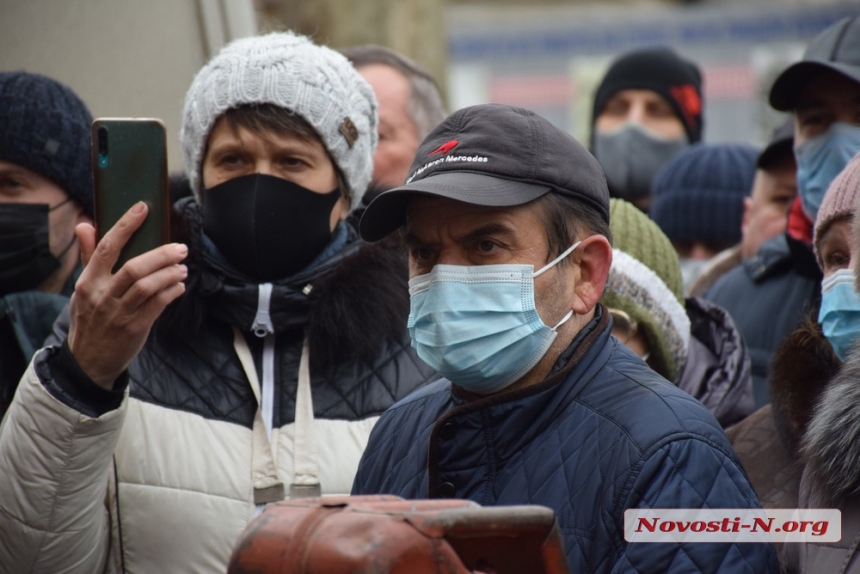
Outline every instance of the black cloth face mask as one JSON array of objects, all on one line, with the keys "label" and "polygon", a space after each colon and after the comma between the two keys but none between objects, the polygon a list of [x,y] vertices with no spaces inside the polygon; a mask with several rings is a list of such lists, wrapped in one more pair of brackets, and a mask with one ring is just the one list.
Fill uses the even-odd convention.
[{"label": "black cloth face mask", "polygon": [[266,282],[288,277],[302,270],[314,260],[332,239],[330,220],[333,207],[341,196],[339,189],[322,195],[282,178],[260,174],[252,174],[232,179],[202,191],[203,230],[230,264],[256,282]]},{"label": "black cloth face mask", "polygon": [[[49,233],[49,212],[68,202],[67,200],[49,209],[48,204],[0,203],[0,296],[35,289],[60,267],[61,263],[58,257],[53,255],[50,250]],[[74,236],[63,254],[71,247],[75,240]]]}]

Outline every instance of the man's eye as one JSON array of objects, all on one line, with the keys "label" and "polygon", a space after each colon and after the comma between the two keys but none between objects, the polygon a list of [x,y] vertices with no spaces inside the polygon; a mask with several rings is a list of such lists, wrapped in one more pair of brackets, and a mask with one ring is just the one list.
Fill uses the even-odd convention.
[{"label": "man's eye", "polygon": [[21,183],[17,180],[12,178],[0,178],[0,188],[12,190],[17,189],[21,187]]},{"label": "man's eye", "polygon": [[664,105],[654,105],[649,108],[649,115],[656,118],[663,118],[674,117],[674,113],[672,109],[668,106]]},{"label": "man's eye", "polygon": [[496,243],[490,240],[484,240],[479,242],[477,246],[478,250],[482,253],[490,253],[496,250],[498,246]]},{"label": "man's eye", "polygon": [[802,126],[806,126],[811,127],[815,126],[820,125],[824,122],[824,115],[819,113],[813,113],[809,114],[800,116],[800,122]]},{"label": "man's eye", "polygon": [[617,100],[610,100],[606,105],[602,113],[605,114],[615,116],[626,116],[629,106],[625,101]]},{"label": "man's eye", "polygon": [[421,247],[415,247],[410,250],[410,254],[412,258],[416,261],[421,262],[429,260],[432,256],[432,252],[429,248]]},{"label": "man's eye", "polygon": [[240,156],[236,154],[227,154],[219,158],[218,164],[225,166],[233,166],[241,164],[242,160]]},{"label": "man's eye", "polygon": [[828,268],[843,268],[848,266],[850,262],[850,255],[840,251],[835,251],[825,255],[824,259]]}]

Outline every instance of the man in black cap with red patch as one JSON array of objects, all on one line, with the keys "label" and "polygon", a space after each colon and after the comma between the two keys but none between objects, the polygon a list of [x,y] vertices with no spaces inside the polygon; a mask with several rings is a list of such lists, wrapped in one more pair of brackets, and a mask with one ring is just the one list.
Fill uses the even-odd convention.
[{"label": "man in black cap with red patch", "polygon": [[610,314],[598,304],[612,260],[607,187],[601,168],[591,154],[571,136],[528,110],[493,104],[463,108],[444,121],[421,144],[405,185],[383,193],[370,204],[361,221],[362,237],[374,242],[399,229],[407,246],[410,269],[410,336],[419,356],[445,377],[408,397],[385,412],[374,429],[353,486],[353,494],[389,493],[409,498],[467,498],[484,505],[540,504],[554,509],[572,572],[646,571],[657,572],[776,571],[775,553],[769,544],[628,543],[625,539],[624,510],[642,508],[748,508],[760,505],[719,425],[702,405],[651,370],[641,359],[612,337]]},{"label": "man in black cap with red patch", "polygon": [[696,64],[680,57],[671,49],[663,47],[650,47],[623,54],[612,63],[594,94],[592,121],[591,148],[606,174],[610,195],[632,202],[645,212],[649,212],[651,201],[651,183],[656,173],[666,162],[689,146],[701,140],[703,125],[703,102],[701,72]]}]

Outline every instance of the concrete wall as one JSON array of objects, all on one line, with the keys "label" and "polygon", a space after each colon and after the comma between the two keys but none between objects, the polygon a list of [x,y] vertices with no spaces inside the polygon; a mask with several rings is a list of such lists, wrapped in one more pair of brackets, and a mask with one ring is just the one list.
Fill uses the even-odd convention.
[{"label": "concrete wall", "polygon": [[255,33],[256,25],[251,0],[0,0],[0,71],[21,69],[48,75],[68,85],[87,103],[94,117],[160,117],[167,126],[170,170],[184,169],[178,139],[184,96],[195,74],[213,52],[232,38]]}]

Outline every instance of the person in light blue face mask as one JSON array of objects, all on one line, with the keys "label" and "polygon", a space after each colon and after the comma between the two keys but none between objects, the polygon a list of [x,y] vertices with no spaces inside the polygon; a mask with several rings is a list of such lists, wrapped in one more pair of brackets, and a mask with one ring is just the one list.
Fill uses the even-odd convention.
[{"label": "person in light blue face mask", "polygon": [[825,132],[804,141],[794,148],[798,166],[797,172],[799,195],[803,211],[811,220],[815,220],[827,189],[830,183],[860,148],[860,126],[838,121],[831,124]]},{"label": "person in light blue face mask", "polygon": [[855,282],[853,254],[854,246],[851,240],[851,228],[857,201],[860,196],[860,154],[854,158],[831,184],[824,199],[816,220],[814,245],[817,259],[823,271],[822,294],[818,318],[822,331],[840,360],[844,361],[853,343],[860,335],[860,296],[855,289]]},{"label": "person in light blue face mask", "polygon": [[[860,242],[860,224],[855,215],[860,197],[860,155],[855,155],[830,185],[819,209],[814,232],[815,253],[824,275],[820,308],[817,316],[820,327],[818,333],[808,328],[800,339],[793,334],[779,352],[789,368],[779,368],[785,375],[771,383],[779,395],[784,395],[794,409],[783,409],[795,417],[786,428],[796,427],[796,451],[790,470],[802,485],[797,503],[785,507],[812,508],[830,507],[841,511],[842,543],[823,548],[820,544],[798,545],[796,552],[785,552],[784,571],[799,572],[831,572],[860,573],[857,544],[860,539],[860,433],[860,349],[860,296],[858,292],[858,246]],[[822,346],[817,341],[824,339],[832,359],[826,360],[823,353],[809,351]],[[792,397],[804,397],[802,402]]]},{"label": "person in light blue face mask", "polygon": [[798,167],[798,194],[803,213],[810,222],[815,222],[818,210],[830,183],[860,148],[860,41],[860,18],[843,19],[823,32],[812,41],[801,60],[786,69],[775,81],[770,94],[770,103],[775,109],[793,113],[795,123],[794,146]]},{"label": "person in light blue face mask", "polygon": [[854,153],[860,150],[860,42],[860,17],[843,18],[824,30],[813,39],[801,60],[787,67],[774,82],[769,95],[769,103],[776,110],[790,113],[794,126],[793,137],[798,167],[798,195],[789,209],[785,232],[761,244],[757,253],[711,286],[703,297],[726,307],[732,312],[752,353],[757,407],[769,403],[775,353],[789,335],[805,322],[810,310],[817,307],[821,292],[821,272],[813,250],[813,223],[820,205],[822,192]]},{"label": "person in light blue face mask", "polygon": [[[770,391],[771,402],[726,431],[766,508],[804,507],[798,461],[806,461],[819,454],[807,447],[801,448],[811,431],[810,420],[820,414],[819,406],[836,379],[850,367],[852,354],[856,365],[850,385],[856,389],[857,352],[853,346],[860,333],[860,296],[855,290],[856,240],[852,240],[852,224],[860,195],[860,156],[855,156],[830,185],[819,208],[813,236],[816,261],[823,274],[820,305],[816,302],[806,310],[807,318],[785,338],[773,358]],[[819,562],[812,552],[802,566],[788,569],[793,572],[835,572],[831,556],[839,552],[828,552],[829,560]],[[850,528],[843,509],[843,540],[856,540],[856,530],[846,536],[844,528]],[[832,420],[826,425],[843,435],[842,422],[836,424]],[[858,402],[842,399],[839,409],[851,408]],[[838,443],[851,444],[844,436],[838,436]],[[836,563],[848,564],[847,559],[841,555]],[[830,462],[838,465],[843,457],[835,457]],[[804,476],[803,484],[815,483]],[[828,474],[833,473],[829,464]]]},{"label": "person in light blue face mask", "polygon": [[[707,564],[718,552],[725,570],[777,571],[773,549],[763,544],[629,544],[620,528],[626,508],[735,508],[759,505],[717,421],[701,403],[662,377],[612,334],[614,319],[600,301],[613,259],[607,182],[596,159],[570,135],[528,110],[495,104],[464,107],[447,118],[420,145],[405,185],[382,193],[368,206],[359,224],[363,239],[376,242],[399,229],[409,254],[411,343],[420,358],[444,376],[386,411],[375,425],[353,485],[353,495],[389,493],[406,498],[461,498],[487,505],[539,504],[554,509],[571,571],[688,571],[690,563]],[[628,484],[620,496],[610,485]]]}]

